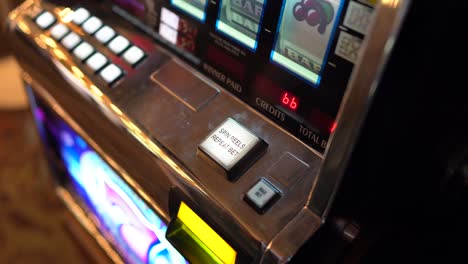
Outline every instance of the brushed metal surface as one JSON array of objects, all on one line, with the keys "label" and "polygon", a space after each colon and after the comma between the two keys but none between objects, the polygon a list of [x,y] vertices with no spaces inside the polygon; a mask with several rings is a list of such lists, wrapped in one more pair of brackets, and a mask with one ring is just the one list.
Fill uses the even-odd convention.
[{"label": "brushed metal surface", "polygon": [[[137,39],[145,45],[148,58],[134,71],[130,67],[124,68],[128,73],[125,78],[113,87],[109,87],[89,69],[71,55],[45,32],[35,25],[31,18],[43,9],[51,11],[63,20],[69,9],[39,0],[29,0],[10,14],[9,23],[15,53],[21,65],[31,78],[33,90],[83,137],[162,218],[169,222],[168,195],[170,188],[176,187],[183,191],[192,201],[203,208],[203,215],[224,228],[222,232],[245,252],[254,257],[255,262],[287,262],[307,239],[320,227],[347,162],[361,122],[366,112],[381,69],[395,35],[408,1],[396,1],[384,0],[378,9],[371,33],[349,86],[340,112],[338,126],[324,160],[320,155],[240,100],[208,80],[201,81],[219,94],[200,101],[197,85],[191,90],[177,90],[169,80],[156,82],[149,77],[167,67],[174,67],[174,56],[134,30],[130,24],[117,17],[99,3],[86,3],[90,11],[130,40]],[[266,154],[235,182],[229,182],[222,173],[197,154],[198,145],[208,134],[228,117],[232,117],[269,144]],[[250,187],[262,177],[272,182],[282,192],[282,198],[262,216],[242,200]],[[306,169],[295,180],[285,180],[279,175],[268,174],[284,155],[291,155],[300,160]],[[77,26],[67,23],[70,27],[112,60],[120,60]],[[185,74],[181,74],[182,81],[190,82],[194,80],[187,72],[200,76],[189,66],[182,63]]]},{"label": "brushed metal surface", "polygon": [[323,217],[322,222],[326,219],[344,173],[368,110],[379,82],[380,75],[383,71],[396,39],[411,1],[407,0],[382,0],[373,12],[374,19],[362,48],[362,52],[353,71],[337,117],[337,128],[330,138],[329,145],[325,153],[324,161],[316,184],[309,200],[308,207]]}]

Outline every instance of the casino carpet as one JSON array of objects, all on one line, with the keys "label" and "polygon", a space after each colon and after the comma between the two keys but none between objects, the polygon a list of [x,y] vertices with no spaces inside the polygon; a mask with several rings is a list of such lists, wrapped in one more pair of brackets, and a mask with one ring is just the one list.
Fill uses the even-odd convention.
[{"label": "casino carpet", "polygon": [[40,146],[40,142],[35,130],[33,119],[28,110],[11,110],[7,111],[0,111],[0,263],[92,263],[91,259],[85,250],[66,227],[66,212],[64,207],[55,196],[48,168]]}]

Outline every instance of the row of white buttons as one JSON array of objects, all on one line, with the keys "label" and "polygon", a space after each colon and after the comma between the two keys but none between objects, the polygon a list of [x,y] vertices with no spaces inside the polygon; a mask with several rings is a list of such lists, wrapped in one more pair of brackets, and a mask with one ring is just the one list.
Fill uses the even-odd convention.
[{"label": "row of white buttons", "polygon": [[79,18],[73,19],[74,23],[78,25],[82,25],[83,30],[87,33],[91,35],[95,34],[96,39],[101,43],[107,45],[111,51],[117,55],[120,55],[124,52],[122,56],[125,61],[134,66],[146,56],[143,50],[131,44],[129,40],[121,35],[117,35],[117,33],[112,28],[107,25],[103,26],[103,22],[98,18],[94,16],[91,16],[89,11],[83,8],[78,8],[75,12],[75,16],[79,16]]},{"label": "row of white buttons", "polygon": [[[103,68],[108,62],[108,60],[102,53],[96,52],[93,46],[87,42],[82,42],[82,38],[76,33],[71,31],[66,25],[60,23],[53,26],[50,30],[50,35],[56,40],[61,42],[64,47],[71,51],[79,59],[85,62],[93,71],[97,72],[100,70],[99,74],[108,84],[115,82],[123,75],[123,71],[116,65],[112,63]],[[86,9],[80,8],[75,11],[73,21],[75,24],[82,25],[84,31],[89,34],[96,34],[97,40],[104,44],[116,35],[114,30],[107,26],[102,27],[103,24],[101,20],[95,17],[90,17],[90,13]],[[43,29],[49,28],[56,22],[56,18],[49,12],[45,11],[36,18],[37,25]],[[145,55],[142,50],[134,46],[129,49],[129,55],[125,56],[127,61],[132,65],[137,62]],[[128,40],[118,35],[114,48],[121,48],[122,44],[126,44],[124,49],[119,52],[121,52],[131,44]],[[135,55],[143,54],[137,61]],[[101,28],[97,34],[96,31]]]}]

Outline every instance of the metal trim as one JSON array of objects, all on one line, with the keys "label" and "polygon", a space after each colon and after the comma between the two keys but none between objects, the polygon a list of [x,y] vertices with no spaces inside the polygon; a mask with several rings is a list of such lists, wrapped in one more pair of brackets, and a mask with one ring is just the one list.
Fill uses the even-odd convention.
[{"label": "metal trim", "polygon": [[330,138],[329,146],[325,153],[325,157],[316,182],[309,197],[308,207],[322,217],[322,223],[326,220],[341,182],[360,132],[381,77],[411,2],[411,0],[381,0],[375,10],[373,22],[363,46],[361,54],[352,73],[349,83],[337,116],[337,127],[334,133]]}]

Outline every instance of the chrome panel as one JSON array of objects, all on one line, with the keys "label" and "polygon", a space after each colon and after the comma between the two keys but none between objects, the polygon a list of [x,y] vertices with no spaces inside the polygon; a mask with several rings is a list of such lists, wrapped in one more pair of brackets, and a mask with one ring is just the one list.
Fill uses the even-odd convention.
[{"label": "chrome panel", "polygon": [[[163,87],[149,77],[178,59],[139,34],[138,39],[149,45],[151,51],[147,60],[113,88],[109,87],[55,41],[37,27],[30,17],[37,15],[43,8],[51,11],[64,20],[70,9],[53,5],[41,0],[29,0],[10,14],[9,21],[16,55],[23,69],[30,75],[33,89],[99,153],[143,198],[164,220],[169,221],[168,195],[171,188],[178,187],[196,204],[203,209],[203,217],[208,217],[219,226],[225,226],[221,232],[259,263],[287,262],[299,248],[321,225],[345,167],[378,81],[378,74],[382,69],[409,1],[386,0],[377,8],[376,17],[360,60],[355,69],[340,111],[338,126],[324,158],[256,111],[215,84],[201,77],[218,94],[201,103],[197,96],[183,91],[188,98],[196,98],[195,107],[180,96],[180,91],[172,92],[171,87]],[[270,144],[267,153],[236,182],[229,182],[218,168],[208,163],[197,153],[198,145],[210,132],[228,117],[232,117]],[[281,199],[265,214],[259,215],[242,200],[244,194],[261,176],[269,179],[282,193]],[[288,153],[303,163],[305,169],[296,181],[283,180],[268,173],[283,156]],[[102,10],[95,14],[131,40],[136,34],[130,25],[100,8],[98,3],[89,3],[93,10]],[[87,36],[76,26],[68,24],[90,43],[100,46],[95,40]],[[181,62],[177,62],[183,69],[199,76],[193,69]],[[192,77],[182,78],[182,82],[191,83]],[[109,51],[103,50],[104,55],[112,56]]]},{"label": "chrome panel", "polygon": [[407,0],[382,0],[374,11],[374,21],[363,46],[362,52],[349,81],[347,89],[337,117],[337,127],[330,139],[328,148],[325,153],[325,158],[316,183],[312,192],[308,205],[312,210],[322,216],[324,221],[329,212],[332,203],[351,155],[352,151],[360,132],[361,127],[373,98],[374,93],[379,83],[380,75],[384,69],[411,1]]}]

